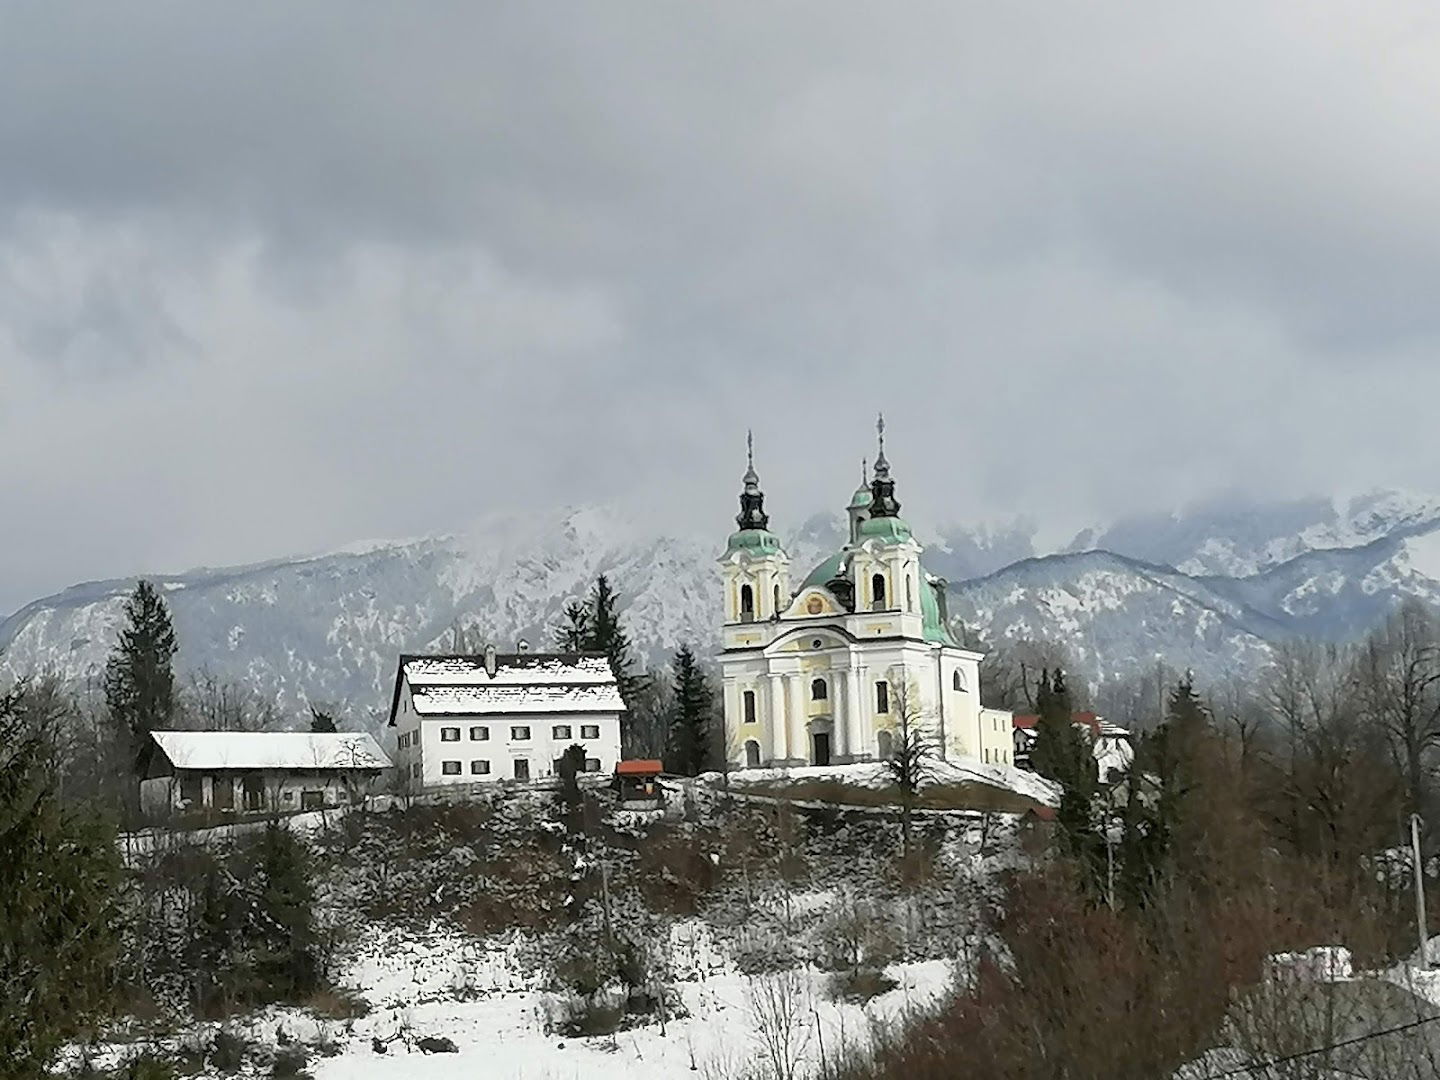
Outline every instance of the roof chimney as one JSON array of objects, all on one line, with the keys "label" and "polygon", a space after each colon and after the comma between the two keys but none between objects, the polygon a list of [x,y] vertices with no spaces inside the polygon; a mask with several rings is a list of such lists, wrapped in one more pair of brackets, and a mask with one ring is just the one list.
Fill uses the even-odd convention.
[{"label": "roof chimney", "polygon": [[496,675],[498,664],[496,647],[492,644],[487,644],[484,651],[484,664],[488,675],[492,678]]}]

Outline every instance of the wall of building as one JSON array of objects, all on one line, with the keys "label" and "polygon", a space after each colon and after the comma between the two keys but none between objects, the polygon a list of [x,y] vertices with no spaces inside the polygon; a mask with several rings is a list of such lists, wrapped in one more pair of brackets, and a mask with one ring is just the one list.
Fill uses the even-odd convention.
[{"label": "wall of building", "polygon": [[[793,622],[780,623],[786,636],[766,651],[722,656],[722,687],[728,758],[739,768],[753,761],[747,743],[756,743],[758,764],[767,766],[813,764],[815,732],[829,734],[832,763],[871,760],[881,756],[883,732],[889,731],[892,742],[900,725],[899,684],[905,683],[912,698],[912,715],[948,753],[979,746],[978,661],[976,655],[915,640],[852,642],[820,622],[796,634]],[[745,723],[745,693],[755,694],[755,723]],[[876,683],[887,683],[888,709],[879,712]],[[811,689],[816,679],[825,680],[826,698],[817,702]],[[953,673],[961,670],[964,690],[953,690]]]},{"label": "wall of building", "polygon": [[[260,771],[211,773],[187,772],[145,779],[140,782],[141,807],[144,812],[152,814],[192,810],[228,808],[237,814],[249,812],[290,812],[302,809],[307,792],[317,794],[324,806],[338,806],[371,793],[383,786],[383,771],[316,771]],[[258,783],[260,789],[259,806],[254,805],[249,794]]]},{"label": "wall of building", "polygon": [[[397,739],[406,734],[409,745],[396,749],[395,759],[408,789],[451,784],[465,784],[515,779],[515,760],[528,761],[529,778],[538,779],[555,775],[554,763],[571,744],[583,745],[588,758],[598,762],[597,772],[610,774],[620,759],[620,714],[612,713],[557,714],[542,713],[435,716],[418,717],[410,707],[397,714]],[[459,772],[445,772],[445,762],[459,762]],[[528,728],[529,738],[516,738],[515,728]],[[458,740],[450,741],[444,736],[447,730],[458,732]],[[485,762],[489,772],[475,772],[476,762]],[[596,728],[593,736],[585,738],[582,728]],[[483,732],[489,737],[471,737]]]}]

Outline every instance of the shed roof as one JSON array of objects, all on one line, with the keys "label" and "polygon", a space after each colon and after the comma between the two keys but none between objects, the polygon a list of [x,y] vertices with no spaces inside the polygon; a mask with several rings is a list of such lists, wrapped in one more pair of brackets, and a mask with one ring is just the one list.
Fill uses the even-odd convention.
[{"label": "shed roof", "polygon": [[178,731],[160,730],[149,733],[155,744],[174,768],[194,770],[252,769],[359,769],[363,770],[387,768],[392,764],[372,736],[366,733],[253,732]]},{"label": "shed roof", "polygon": [[658,759],[631,759],[618,762],[614,771],[619,775],[634,775],[653,776],[661,774],[663,770],[663,762]]}]

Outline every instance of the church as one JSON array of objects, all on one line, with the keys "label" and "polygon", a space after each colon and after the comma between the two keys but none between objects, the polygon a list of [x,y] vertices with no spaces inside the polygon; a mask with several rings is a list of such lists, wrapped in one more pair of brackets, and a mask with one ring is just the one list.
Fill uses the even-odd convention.
[{"label": "church", "polygon": [[737,523],[721,560],[725,606],[720,657],[727,758],[738,768],[841,764],[889,757],[904,729],[922,732],[940,757],[971,757],[987,763],[1010,764],[1014,750],[1009,713],[980,708],[978,652],[962,648],[951,635],[946,614],[946,583],[924,571],[923,549],[902,517],[884,447],[884,418],[877,423],[879,451],[870,475],[849,501],[849,542],[814,568],[793,589],[789,556],[770,527],[750,442]]}]

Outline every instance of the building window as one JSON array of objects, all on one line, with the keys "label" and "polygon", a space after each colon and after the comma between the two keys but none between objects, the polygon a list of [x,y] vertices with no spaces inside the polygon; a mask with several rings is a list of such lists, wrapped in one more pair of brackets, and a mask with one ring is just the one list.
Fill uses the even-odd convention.
[{"label": "building window", "polygon": [[409,743],[409,737],[408,733],[400,733],[397,739],[397,748],[402,750],[408,747]]},{"label": "building window", "polygon": [[469,729],[469,737],[471,741],[486,741],[490,738],[488,727],[480,726],[474,726]]},{"label": "building window", "polygon": [[461,762],[457,760],[447,760],[442,762],[442,774],[447,775],[459,775],[461,772]]},{"label": "building window", "polygon": [[460,729],[457,727],[445,727],[441,729],[441,742],[454,742],[460,740]]},{"label": "building window", "polygon": [[474,775],[487,775],[490,771],[490,764],[488,760],[472,760],[470,763],[470,772]]},{"label": "building window", "polygon": [[953,672],[952,681],[954,691],[964,692],[966,689],[961,670],[957,669]]},{"label": "building window", "polygon": [[811,694],[812,700],[817,701],[827,700],[828,696],[828,688],[824,678],[817,678],[812,681],[811,688]]},{"label": "building window", "polygon": [[421,775],[421,766],[418,762],[412,765],[411,773],[412,777],[418,779]]},{"label": "building window", "polygon": [[883,610],[886,606],[886,585],[884,575],[880,573],[872,575],[871,583],[872,605],[872,610]]},{"label": "building window", "polygon": [[581,725],[581,739],[598,739],[600,736],[600,729],[599,725]]},{"label": "building window", "polygon": [[601,762],[599,758],[585,758],[584,770],[587,772],[599,772],[601,768]]},{"label": "building window", "polygon": [[781,594],[779,584],[773,585],[773,614],[778,615],[781,610]]},{"label": "building window", "polygon": [[516,780],[529,780],[530,776],[529,763],[528,759],[515,759],[513,763],[513,775]]},{"label": "building window", "polygon": [[552,738],[556,740],[564,740],[572,738],[572,729],[570,725],[554,725],[552,728]]},{"label": "building window", "polygon": [[906,610],[914,612],[913,580],[908,574],[906,577]]},{"label": "building window", "polygon": [[985,749],[982,751],[982,755],[984,763],[990,763],[990,753],[989,749]]},{"label": "building window", "polygon": [[741,586],[740,599],[740,613],[741,621],[753,621],[755,613],[754,604],[754,592],[749,583]]},{"label": "building window", "polygon": [[875,684],[876,711],[883,714],[889,712],[889,689],[887,681],[881,680]]},{"label": "building window", "polygon": [[877,733],[877,746],[878,756],[883,760],[887,760],[891,758],[893,751],[893,737],[890,731],[883,730]]},{"label": "building window", "polygon": [[745,742],[745,758],[747,767],[752,768],[758,767],[760,763],[760,747],[758,742],[752,739]]},{"label": "building window", "polygon": [[531,739],[531,730],[529,726],[512,726],[510,730],[510,736],[512,741],[525,741]]},{"label": "building window", "polygon": [[745,690],[742,695],[743,707],[743,723],[752,724],[756,722],[756,703],[755,692],[750,690]]}]

